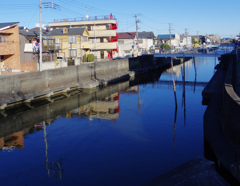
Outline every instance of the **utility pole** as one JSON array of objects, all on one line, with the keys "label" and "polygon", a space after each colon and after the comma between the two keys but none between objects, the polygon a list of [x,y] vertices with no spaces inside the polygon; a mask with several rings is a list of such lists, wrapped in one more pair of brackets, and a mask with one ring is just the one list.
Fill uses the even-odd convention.
[{"label": "utility pole", "polygon": [[40,41],[39,45],[40,49],[39,47],[40,54],[39,69],[41,72],[42,70],[42,0],[40,0]]},{"label": "utility pole", "polygon": [[186,29],[186,48],[188,48],[188,43],[187,38],[188,40],[187,33],[187,27]]},{"label": "utility pole", "polygon": [[137,19],[137,16],[140,15],[141,17],[141,14],[136,15],[138,14],[135,15],[136,28],[136,32],[137,46],[137,54],[138,56],[139,46],[138,36],[138,32],[139,26],[138,28],[138,23],[140,23],[140,20]]},{"label": "utility pole", "polygon": [[61,10],[60,9],[59,5],[56,4],[52,2],[46,2],[42,3],[42,0],[40,0],[40,24],[39,22],[40,30],[40,40],[39,47],[40,47],[39,51],[40,55],[39,53],[40,57],[39,62],[39,70],[42,71],[42,5],[44,6],[43,8],[50,8],[57,9]]},{"label": "utility pole", "polygon": [[197,33],[197,42],[199,42],[198,30]]},{"label": "utility pole", "polygon": [[171,47],[172,49],[171,42],[171,23],[169,23],[169,27],[170,37],[170,54],[171,52]]},{"label": "utility pole", "polygon": [[[177,108],[177,99],[176,92],[175,81],[173,67],[173,60],[171,56],[171,68],[172,72],[173,84],[174,93],[175,101],[175,108]],[[172,27],[171,29],[171,23],[169,23],[169,28],[170,36],[169,40],[170,38],[170,54],[171,52],[171,47],[172,49],[171,42],[171,31]]]}]

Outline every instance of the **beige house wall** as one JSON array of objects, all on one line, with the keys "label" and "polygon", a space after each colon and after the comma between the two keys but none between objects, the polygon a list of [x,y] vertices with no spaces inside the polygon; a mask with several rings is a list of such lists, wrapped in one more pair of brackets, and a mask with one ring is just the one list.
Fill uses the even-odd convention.
[{"label": "beige house wall", "polygon": [[[53,36],[55,39],[59,39],[60,50],[59,51],[59,56],[64,56],[62,57],[68,58],[70,57],[69,50],[72,49],[77,49],[77,56],[75,57],[82,57],[82,52],[83,46],[84,44],[90,42],[88,41],[82,41],[83,36],[84,34],[85,36],[89,36],[89,34],[87,30],[85,30],[83,34],[83,35],[59,35]],[[69,43],[69,36],[75,36],[76,38],[76,43]]]}]

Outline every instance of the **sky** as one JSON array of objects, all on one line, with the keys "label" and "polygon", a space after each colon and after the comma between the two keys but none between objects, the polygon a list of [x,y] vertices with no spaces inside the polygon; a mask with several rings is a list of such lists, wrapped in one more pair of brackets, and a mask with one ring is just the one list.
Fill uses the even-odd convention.
[{"label": "sky", "polygon": [[[88,17],[110,15],[111,12],[117,19],[118,23],[118,32],[135,32],[136,30],[135,15],[138,15],[140,31],[153,31],[156,36],[159,34],[169,34],[169,23],[171,27],[171,32],[181,34],[187,32],[191,35],[211,35],[209,34],[219,35],[223,37],[234,37],[240,33],[240,10],[240,0],[232,0],[228,1],[224,0],[203,0],[199,1],[193,0],[129,0],[113,1],[107,0],[103,1],[95,0],[82,1],[78,0],[53,0],[52,2],[59,6],[55,9],[45,8],[42,12],[42,22],[45,24],[52,22],[56,19],[77,18],[86,17],[86,9]],[[9,22],[20,22],[19,26],[24,26],[30,29],[35,27],[37,22],[39,24],[39,6],[40,0],[12,0],[4,1],[2,0],[0,7],[0,23]],[[42,2],[49,2],[51,1],[46,1],[42,0]]]}]

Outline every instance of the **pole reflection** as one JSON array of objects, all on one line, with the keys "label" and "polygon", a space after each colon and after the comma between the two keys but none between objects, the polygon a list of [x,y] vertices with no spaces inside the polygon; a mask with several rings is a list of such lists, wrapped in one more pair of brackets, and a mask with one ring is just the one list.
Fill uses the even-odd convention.
[{"label": "pole reflection", "polygon": [[[175,105],[175,109],[174,122],[174,129],[173,142],[173,150],[175,146],[175,141],[176,131],[177,117],[177,103]],[[176,103],[177,101],[175,98]]]},{"label": "pole reflection", "polygon": [[186,101],[185,86],[185,62],[183,62],[182,77],[183,86],[182,101],[182,105],[184,108],[184,126],[186,126]]}]

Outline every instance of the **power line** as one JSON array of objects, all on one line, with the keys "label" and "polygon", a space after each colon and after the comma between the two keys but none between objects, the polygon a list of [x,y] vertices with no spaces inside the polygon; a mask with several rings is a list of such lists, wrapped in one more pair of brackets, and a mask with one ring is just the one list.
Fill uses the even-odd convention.
[{"label": "power line", "polygon": [[39,8],[37,8],[32,17],[27,27],[29,27],[29,26],[35,15],[38,9]]}]

